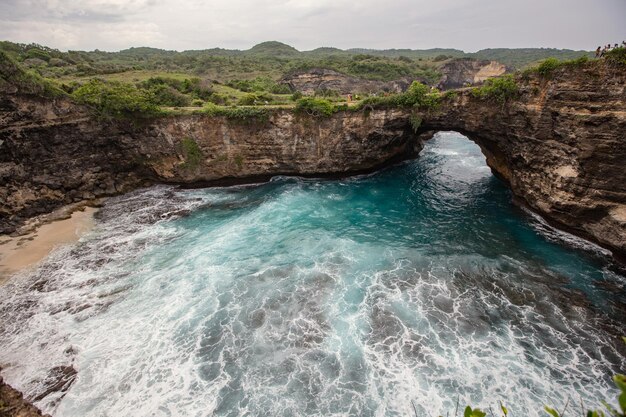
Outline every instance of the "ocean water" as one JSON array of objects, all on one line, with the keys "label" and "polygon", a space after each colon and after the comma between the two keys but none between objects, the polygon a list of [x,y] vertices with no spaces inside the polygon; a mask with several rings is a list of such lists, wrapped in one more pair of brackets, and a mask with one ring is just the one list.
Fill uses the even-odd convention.
[{"label": "ocean water", "polygon": [[601,249],[548,226],[539,218],[512,206],[510,191],[491,174],[478,147],[459,134],[447,132],[430,141],[418,159],[366,176],[331,181],[280,177],[265,184],[241,187],[184,190],[166,186],[153,187],[110,199],[98,214],[95,229],[73,245],[58,249],[36,270],[17,276],[0,289],[0,364],[4,378],[31,398],[39,398],[51,381],[47,376],[54,367],[72,366],[78,374],[66,393],[54,392],[35,402],[54,417],[127,416],[446,416],[467,404],[496,410],[500,400],[517,416],[543,416],[543,405],[598,406],[599,400],[616,397],[610,376],[626,367],[626,352],[619,337],[626,333],[626,278],[618,273]]}]

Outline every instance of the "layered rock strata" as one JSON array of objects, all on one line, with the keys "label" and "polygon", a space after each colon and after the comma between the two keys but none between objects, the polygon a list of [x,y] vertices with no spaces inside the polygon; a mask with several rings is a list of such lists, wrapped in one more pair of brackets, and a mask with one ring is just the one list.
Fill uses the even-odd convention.
[{"label": "layered rock strata", "polygon": [[[0,96],[0,232],[13,233],[30,217],[50,211],[64,204],[120,193],[145,184],[164,182],[200,185],[264,180],[274,175],[343,175],[371,170],[393,162],[416,156],[427,139],[437,130],[456,130],[480,145],[493,172],[508,183],[517,199],[555,223],[611,249],[617,257],[626,258],[626,139],[625,74],[623,68],[599,61],[581,67],[557,69],[549,79],[536,75],[517,79],[521,94],[503,103],[494,99],[479,99],[469,90],[461,90],[444,100],[437,111],[422,111],[411,109],[370,109],[340,112],[328,118],[314,118],[295,114],[288,110],[276,111],[266,120],[238,120],[200,115],[171,116],[150,121],[105,121],[92,117],[88,111],[63,99],[54,101],[9,92]],[[421,125],[415,130],[415,119],[421,119]]]}]

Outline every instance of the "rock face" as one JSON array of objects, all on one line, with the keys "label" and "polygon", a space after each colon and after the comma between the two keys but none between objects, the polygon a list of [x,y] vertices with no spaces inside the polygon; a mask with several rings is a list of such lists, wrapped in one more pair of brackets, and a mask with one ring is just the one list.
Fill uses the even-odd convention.
[{"label": "rock face", "polygon": [[42,415],[41,411],[35,407],[23,398],[22,394],[3,382],[2,376],[0,379],[0,416],[7,417],[41,417]]},{"label": "rock face", "polygon": [[443,65],[440,70],[443,74],[438,86],[439,89],[444,90],[459,88],[469,85],[481,83],[485,80],[492,77],[496,77],[510,71],[505,65],[496,61],[480,60],[476,60],[469,58],[458,58],[450,61]]},{"label": "rock face", "polygon": [[[392,162],[417,156],[422,142],[412,140],[413,133],[402,110],[377,111],[367,116],[345,112],[324,120],[295,115],[289,111],[277,111],[267,120],[235,121],[224,118],[193,115],[158,119],[151,122],[110,122],[88,118],[83,109],[62,100],[54,102],[31,97],[8,96],[0,104],[0,117],[8,123],[0,129],[0,233],[12,233],[29,217],[48,212],[64,204],[120,193],[148,183],[163,182],[191,184],[234,183],[255,180],[264,180],[279,174],[304,175],[341,175],[368,171]],[[201,155],[198,159],[190,156],[195,150]]]},{"label": "rock face", "polygon": [[602,62],[592,62],[580,68],[556,70],[549,80],[536,76],[526,80],[519,79],[520,97],[505,104],[476,100],[467,90],[445,105],[442,111],[424,118],[423,131],[448,129],[461,132],[480,145],[492,170],[509,184],[515,196],[543,216],[574,233],[590,239],[612,250],[623,262],[626,258],[626,74],[623,67],[614,67]]},{"label": "rock face", "polygon": [[355,93],[390,92],[401,92],[405,91],[414,79],[409,77],[388,82],[362,79],[346,75],[333,70],[317,68],[306,71],[300,71],[289,75],[283,78],[280,82],[288,85],[292,90],[296,90],[306,94],[312,94],[317,90],[333,90],[343,94]]},{"label": "rock face", "polygon": [[535,76],[518,80],[520,96],[505,103],[476,98],[466,89],[445,100],[438,111],[417,113],[423,122],[415,133],[410,122],[416,111],[406,109],[339,112],[329,118],[320,119],[296,115],[286,110],[274,112],[267,120],[239,121],[201,115],[175,116],[148,121],[122,122],[95,120],[83,109],[63,100],[48,101],[35,97],[7,93],[0,97],[0,231],[12,233],[29,217],[72,202],[119,193],[144,184],[159,182],[194,184],[230,183],[264,179],[280,174],[307,175],[341,175],[370,170],[395,161],[415,157],[425,141],[437,130],[454,130],[466,135],[481,146],[493,171],[509,184],[517,199],[549,219],[612,250],[617,257],[626,258],[626,146],[625,71],[603,62],[592,62],[580,68],[557,70],[549,80]]}]

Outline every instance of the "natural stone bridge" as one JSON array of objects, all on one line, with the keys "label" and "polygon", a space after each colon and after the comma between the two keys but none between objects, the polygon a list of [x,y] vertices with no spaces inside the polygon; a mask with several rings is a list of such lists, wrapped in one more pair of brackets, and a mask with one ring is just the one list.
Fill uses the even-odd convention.
[{"label": "natural stone bridge", "polygon": [[468,91],[461,91],[436,111],[418,113],[423,122],[415,132],[410,121],[414,111],[403,109],[341,112],[324,119],[299,116],[288,110],[277,111],[265,122],[245,122],[201,115],[173,116],[146,122],[106,122],[90,117],[88,111],[65,100],[52,101],[18,94],[10,89],[0,93],[0,232],[13,232],[32,216],[48,212],[61,205],[123,192],[139,186],[157,182],[185,183],[194,185],[258,181],[277,175],[344,175],[372,170],[390,163],[417,156],[425,140],[438,130],[457,130],[479,145],[494,173],[509,184],[518,202],[527,205],[553,222],[612,250],[616,258],[626,259],[626,141],[625,74],[624,69],[593,61],[582,68],[558,70],[549,81],[536,76],[518,80],[521,90],[520,98],[504,103],[477,99]]}]

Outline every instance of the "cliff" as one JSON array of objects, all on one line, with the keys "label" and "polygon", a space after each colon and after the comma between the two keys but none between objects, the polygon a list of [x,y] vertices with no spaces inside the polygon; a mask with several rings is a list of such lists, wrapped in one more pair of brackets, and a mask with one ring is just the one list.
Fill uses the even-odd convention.
[{"label": "cliff", "polygon": [[512,70],[503,64],[496,61],[482,60],[477,60],[469,58],[458,58],[445,63],[440,69],[442,76],[438,85],[438,89],[445,90],[454,89],[474,84],[479,84],[489,78],[500,76]]},{"label": "cliff", "polygon": [[[617,257],[626,258],[626,146],[625,74],[622,68],[603,62],[593,62],[579,66],[557,69],[547,79],[536,74],[517,79],[520,95],[505,102],[474,96],[470,90],[463,90],[443,101],[438,111],[420,112],[410,109],[377,109],[357,112],[343,111],[322,119],[296,115],[289,110],[276,111],[263,120],[238,120],[202,115],[173,116],[151,120],[119,121],[94,119],[86,110],[63,99],[49,100],[26,94],[6,92],[0,99],[0,232],[13,233],[30,217],[69,203],[123,192],[141,185],[158,182],[194,184],[231,183],[265,179],[278,174],[309,175],[342,175],[375,169],[389,163],[416,156],[427,139],[437,130],[457,130],[480,145],[492,170],[509,185],[518,200],[554,222],[611,249]],[[417,115],[423,120],[415,133],[410,120]]]},{"label": "cliff", "polygon": [[306,71],[300,71],[287,75],[280,80],[280,83],[288,85],[292,90],[301,92],[309,95],[319,90],[331,90],[339,92],[341,94],[357,93],[392,92],[401,92],[406,90],[413,80],[412,78],[408,77],[392,81],[387,81],[369,80],[350,76],[333,70],[321,68],[316,68]]},{"label": "cliff", "polygon": [[505,104],[477,99],[467,90],[447,104],[441,112],[424,118],[423,130],[437,130],[448,129],[461,132],[480,145],[492,170],[507,182],[518,199],[552,222],[576,234],[592,240],[613,251],[623,262],[626,258],[626,74],[623,66],[598,61],[576,66],[557,69],[547,77],[536,74],[517,79],[521,95]]}]

